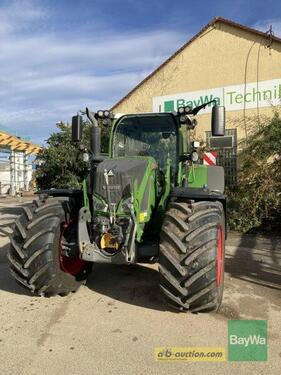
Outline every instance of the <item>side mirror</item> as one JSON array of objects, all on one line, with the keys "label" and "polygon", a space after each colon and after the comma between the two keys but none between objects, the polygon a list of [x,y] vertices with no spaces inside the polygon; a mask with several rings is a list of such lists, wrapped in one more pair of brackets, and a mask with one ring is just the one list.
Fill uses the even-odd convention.
[{"label": "side mirror", "polygon": [[218,106],[216,105],[212,107],[212,122],[211,120],[212,134],[214,136],[224,136],[225,134],[225,107],[223,106]]},{"label": "side mirror", "polygon": [[78,115],[72,117],[72,142],[75,143],[79,142],[81,140],[82,136],[82,116]]}]

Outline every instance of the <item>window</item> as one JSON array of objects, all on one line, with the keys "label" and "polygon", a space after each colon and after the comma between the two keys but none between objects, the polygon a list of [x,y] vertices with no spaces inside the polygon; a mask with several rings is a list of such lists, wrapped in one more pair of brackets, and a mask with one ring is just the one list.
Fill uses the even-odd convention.
[{"label": "window", "polygon": [[161,169],[165,169],[167,157],[171,158],[172,165],[176,165],[177,161],[177,126],[172,115],[145,115],[139,116],[135,115],[131,116],[124,116],[117,125],[113,139],[113,156],[117,157],[134,156],[150,156],[154,158]]}]

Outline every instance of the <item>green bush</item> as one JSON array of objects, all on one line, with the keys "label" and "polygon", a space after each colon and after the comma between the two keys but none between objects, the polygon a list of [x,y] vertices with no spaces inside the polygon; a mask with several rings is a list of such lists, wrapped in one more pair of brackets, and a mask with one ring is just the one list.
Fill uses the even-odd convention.
[{"label": "green bush", "polygon": [[228,222],[231,229],[237,230],[245,232],[258,228],[261,230],[272,230],[277,228],[281,223],[281,119],[278,110],[275,110],[272,118],[263,121],[250,129],[248,139],[243,145],[242,150],[239,154],[238,159],[240,164],[236,187],[227,190],[228,208]]}]

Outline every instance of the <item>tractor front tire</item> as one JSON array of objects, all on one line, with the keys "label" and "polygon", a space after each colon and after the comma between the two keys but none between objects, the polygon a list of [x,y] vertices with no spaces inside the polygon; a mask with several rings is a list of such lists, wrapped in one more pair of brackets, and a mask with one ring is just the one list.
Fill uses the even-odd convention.
[{"label": "tractor front tire", "polygon": [[171,202],[166,213],[161,232],[159,264],[160,280],[160,286],[165,298],[171,306],[182,311],[187,310],[195,312],[217,311],[221,304],[223,292],[224,274],[225,223],[225,218],[223,206],[220,202],[206,201],[197,202],[189,201],[187,202]]},{"label": "tractor front tire", "polygon": [[[14,230],[10,238],[11,242],[10,248],[7,255],[10,266],[10,272],[13,278],[22,286],[37,295],[43,295],[47,297],[57,295],[64,296],[77,290],[82,283],[85,283],[89,269],[88,264],[79,258],[77,243],[77,227],[78,209],[76,204],[71,198],[65,197],[56,198],[48,197],[34,201],[31,207],[24,207],[22,215],[16,220]],[[66,256],[65,249],[69,249],[72,251],[71,256]]]}]

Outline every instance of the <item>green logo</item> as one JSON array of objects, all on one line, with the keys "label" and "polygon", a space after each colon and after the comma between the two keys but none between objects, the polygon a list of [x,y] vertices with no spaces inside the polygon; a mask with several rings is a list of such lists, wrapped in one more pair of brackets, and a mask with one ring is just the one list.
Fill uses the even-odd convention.
[{"label": "green logo", "polygon": [[228,361],[267,361],[267,320],[229,320],[228,323]]},{"label": "green logo", "polygon": [[[215,97],[212,93],[211,95],[206,95],[204,96],[202,95],[196,99],[191,100],[187,100],[180,98],[173,100],[164,101],[164,112],[171,112],[178,109],[180,107],[188,106],[192,108],[196,107],[204,103],[210,102],[211,100],[215,100],[217,103],[217,105],[220,105],[221,100],[219,97]],[[208,108],[212,106],[212,104],[208,104]]]},{"label": "green logo", "polygon": [[169,100],[171,101],[165,101],[164,104],[164,112],[170,112],[174,111],[174,100]]}]

